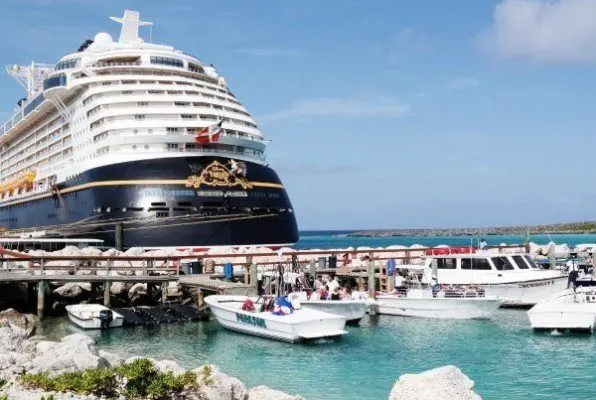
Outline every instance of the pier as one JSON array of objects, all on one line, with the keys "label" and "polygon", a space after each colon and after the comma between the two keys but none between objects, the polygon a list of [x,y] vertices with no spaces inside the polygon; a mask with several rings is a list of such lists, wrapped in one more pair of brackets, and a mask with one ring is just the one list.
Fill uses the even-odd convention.
[{"label": "pier", "polygon": [[[175,282],[188,291],[196,294],[196,303],[199,308],[204,308],[204,296],[208,294],[246,294],[255,295],[257,291],[257,275],[259,267],[271,268],[277,265],[289,265],[295,272],[304,272],[313,277],[320,274],[327,274],[354,281],[359,291],[366,291],[373,297],[376,290],[389,291],[393,288],[392,276],[387,275],[387,261],[392,258],[398,264],[409,264],[421,259],[429,248],[411,248],[315,250],[289,251],[282,253],[272,251],[247,253],[197,254],[169,256],[129,256],[125,255],[111,256],[91,256],[85,255],[73,256],[55,255],[33,256],[0,248],[0,285],[13,284],[27,284],[28,293],[37,293],[37,316],[43,319],[46,289],[49,283],[63,283],[77,282],[103,285],[103,304],[110,307],[110,287],[115,282],[147,284],[147,292],[151,294],[156,287],[161,287],[162,303],[167,301],[167,284]],[[183,262],[200,262],[206,270],[201,273],[185,274],[181,273]],[[231,277],[214,271],[215,267],[230,264],[242,270],[234,272]],[[524,245],[491,247],[500,251],[524,249]],[[210,264],[209,271],[205,267]]]}]

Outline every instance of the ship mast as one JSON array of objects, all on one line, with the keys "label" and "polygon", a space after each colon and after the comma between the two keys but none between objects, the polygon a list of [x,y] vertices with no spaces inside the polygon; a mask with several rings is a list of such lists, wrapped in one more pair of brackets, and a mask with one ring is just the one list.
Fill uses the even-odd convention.
[{"label": "ship mast", "polygon": [[31,99],[36,93],[43,89],[43,82],[46,76],[54,70],[54,65],[48,64],[44,64],[32,62],[29,66],[10,65],[6,67],[7,73],[13,77],[27,92],[27,99]]}]

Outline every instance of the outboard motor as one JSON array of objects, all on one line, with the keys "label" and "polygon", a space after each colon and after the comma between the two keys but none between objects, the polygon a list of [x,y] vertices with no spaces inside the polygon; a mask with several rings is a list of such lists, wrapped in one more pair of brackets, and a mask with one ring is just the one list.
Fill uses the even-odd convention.
[{"label": "outboard motor", "polygon": [[101,329],[108,329],[110,326],[110,324],[113,320],[113,314],[111,310],[101,310],[99,313],[100,325]]}]

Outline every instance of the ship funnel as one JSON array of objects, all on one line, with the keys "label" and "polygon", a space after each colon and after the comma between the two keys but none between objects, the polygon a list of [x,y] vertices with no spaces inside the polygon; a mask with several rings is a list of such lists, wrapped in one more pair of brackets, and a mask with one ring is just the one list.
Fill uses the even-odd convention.
[{"label": "ship funnel", "polygon": [[153,23],[151,22],[140,21],[140,13],[136,11],[125,10],[123,18],[113,17],[109,17],[114,21],[122,24],[121,32],[119,38],[119,43],[133,43],[139,41],[139,26],[144,26],[153,25]]}]

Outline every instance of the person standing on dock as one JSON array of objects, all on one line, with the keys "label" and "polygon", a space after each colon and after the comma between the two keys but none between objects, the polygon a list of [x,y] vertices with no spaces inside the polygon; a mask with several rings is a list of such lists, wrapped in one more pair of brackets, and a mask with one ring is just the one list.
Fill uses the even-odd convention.
[{"label": "person standing on dock", "polygon": [[316,291],[320,289],[324,286],[324,283],[322,279],[322,275],[318,275],[316,280],[314,282],[313,286],[315,291]]},{"label": "person standing on dock", "polygon": [[478,246],[479,248],[479,250],[483,250],[487,247],[487,243],[484,238],[481,238],[481,239]]}]

